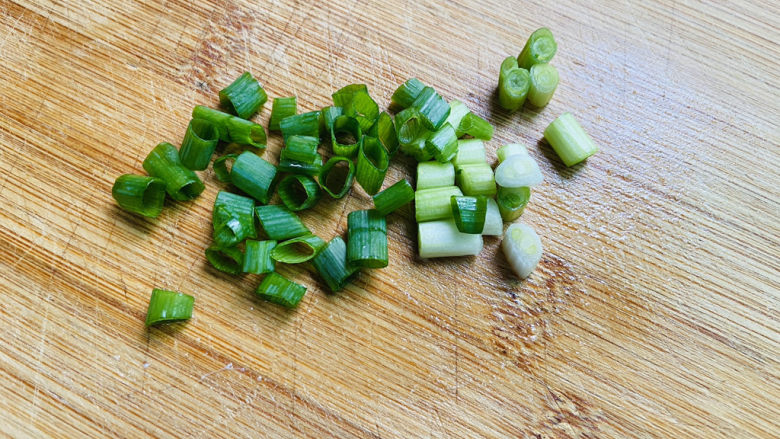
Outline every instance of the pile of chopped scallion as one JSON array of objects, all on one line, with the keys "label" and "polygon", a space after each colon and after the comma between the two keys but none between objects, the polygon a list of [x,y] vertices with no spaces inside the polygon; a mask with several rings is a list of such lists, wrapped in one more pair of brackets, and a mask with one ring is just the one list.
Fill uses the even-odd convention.
[{"label": "pile of chopped scallion", "polygon": [[[388,266],[387,215],[414,200],[420,258],[477,255],[483,248],[483,235],[504,236],[502,246],[510,264],[521,279],[529,276],[541,258],[542,244],[533,229],[523,224],[513,224],[504,232],[504,223],[518,219],[530,199],[530,188],[543,182],[540,169],[523,144],[512,143],[497,149],[498,163],[495,171],[487,161],[484,141],[492,139],[494,127],[459,100],[447,102],[437,91],[412,77],[393,92],[390,107],[396,115],[381,111],[364,84],[351,84],[332,94],[333,104],[318,111],[298,113],[296,96],[274,98],[268,130],[280,132],[284,143],[276,166],[258,155],[268,143],[264,127],[250,120],[264,105],[268,97],[259,82],[247,71],[218,93],[223,111],[196,105],[179,149],[169,143],[159,143],[142,163],[149,176],[126,174],[117,179],[111,192],[121,208],[150,218],[160,215],[166,195],[177,201],[192,200],[206,188],[195,172],[205,170],[211,162],[216,178],[233,189],[218,192],[212,209],[213,243],[205,251],[206,258],[215,269],[231,274],[253,273],[264,276],[256,291],[259,297],[288,308],[297,307],[307,288],[275,272],[275,263],[298,264],[309,261],[332,292],[340,291],[360,270]],[[518,58],[507,58],[501,65],[499,80],[500,105],[510,110],[518,110],[526,100],[537,107],[547,105],[558,83],[558,72],[548,64],[558,48],[549,29],[543,28],[533,33]],[[340,235],[327,242],[308,229],[295,212],[313,207],[325,197],[339,200],[349,192],[355,180],[373,199],[373,208],[349,212],[346,242]],[[565,113],[548,127],[543,134],[567,166],[579,163],[597,150],[595,146],[570,113]],[[194,299],[191,295],[154,288],[146,321],[147,325],[191,318]],[[398,150],[418,161],[415,189],[405,178],[383,187],[389,164]],[[239,145],[239,150],[211,160],[220,142]],[[331,156],[324,161],[319,148],[329,146]],[[276,191],[282,204],[268,204]]]}]

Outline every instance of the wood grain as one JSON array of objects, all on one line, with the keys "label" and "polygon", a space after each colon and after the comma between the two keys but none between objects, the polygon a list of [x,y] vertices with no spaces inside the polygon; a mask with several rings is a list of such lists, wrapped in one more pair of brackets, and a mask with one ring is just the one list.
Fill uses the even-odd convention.
[{"label": "wood grain", "polygon": [[[780,11],[774,1],[711,2],[666,0],[655,2],[515,2],[483,1],[421,2],[347,0],[330,7],[319,2],[0,0],[0,433],[12,437],[261,437],[772,438],[780,432],[780,343],[778,317],[780,282],[779,74]],[[297,95],[301,111],[326,106],[331,92],[347,83],[364,82],[383,108],[394,88],[411,75],[433,85],[448,99],[459,98],[496,125],[496,137],[487,144],[491,161],[501,143],[519,141],[529,144],[546,177],[522,219],[537,229],[546,248],[542,262],[528,282],[514,281],[493,238],[479,257],[436,261],[417,260],[410,209],[390,218],[390,267],[362,274],[343,294],[328,295],[309,267],[283,267],[282,273],[310,286],[302,305],[291,313],[253,299],[257,276],[229,277],[207,267],[202,252],[209,244],[211,203],[221,186],[210,171],[202,173],[208,189],[193,203],[171,203],[157,220],[145,220],[118,210],[109,194],[114,178],[122,173],[141,172],[142,157],[159,141],[179,142],[194,104],[216,105],[216,91],[245,69],[260,77],[270,96]],[[550,106],[511,115],[498,109],[493,93],[498,65],[506,55],[517,53],[529,33],[541,24],[553,28],[560,47],[554,62],[563,80]],[[572,111],[602,148],[586,165],[566,170],[541,140],[544,127],[562,111]],[[197,296],[194,318],[188,323],[145,331],[142,321],[152,287],[181,290]],[[356,188],[345,201],[320,204],[303,218],[324,239],[344,232],[347,212],[371,205],[365,193]],[[401,159],[392,165],[388,182],[410,174],[411,162]],[[273,138],[265,157],[278,160],[279,139]],[[257,119],[266,123],[270,104]]]}]

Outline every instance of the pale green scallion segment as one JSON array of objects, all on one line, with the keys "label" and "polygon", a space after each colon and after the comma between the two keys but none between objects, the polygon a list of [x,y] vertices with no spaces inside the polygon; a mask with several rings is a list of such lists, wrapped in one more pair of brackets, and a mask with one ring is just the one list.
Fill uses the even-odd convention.
[{"label": "pale green scallion segment", "polygon": [[164,181],[158,178],[131,174],[126,174],[117,178],[112,188],[112,195],[122,209],[151,218],[157,217],[162,210],[164,205],[166,185]]},{"label": "pale green scallion segment", "polygon": [[194,302],[194,297],[183,293],[155,288],[152,293],[148,307],[145,323],[147,327],[158,324],[186,320],[191,319]]},{"label": "pale green scallion segment", "polygon": [[476,139],[467,139],[465,140],[459,140],[457,152],[452,162],[456,169],[464,165],[471,164],[487,163],[484,143],[482,140]]},{"label": "pale green scallion segment", "polygon": [[557,87],[559,80],[557,69],[553,66],[549,64],[535,64],[530,71],[530,86],[527,97],[527,102],[536,107],[543,107],[547,105],[551,99]]},{"label": "pale green scallion segment", "polygon": [[[499,77],[498,91],[499,99],[499,103],[502,108],[511,111],[515,111],[521,108],[527,99],[531,85],[531,78],[528,70],[520,68],[512,68],[505,72],[503,70]],[[515,60],[511,57],[507,59]]]},{"label": "pale green scallion segment", "polygon": [[242,270],[244,273],[263,274],[274,272],[275,268],[275,262],[271,257],[271,252],[278,242],[274,240],[259,241],[250,239],[245,242],[245,250]]},{"label": "pale green scallion segment", "polygon": [[312,264],[328,286],[332,292],[337,292],[342,290],[345,286],[359,271],[359,267],[351,265],[347,261],[347,246],[341,237],[337,236],[331,240],[323,250],[312,260]]},{"label": "pale green scallion segment", "polygon": [[348,233],[347,260],[349,265],[368,268],[382,268],[388,266],[388,246],[386,221],[385,217],[375,210],[360,210],[351,212],[348,216]]},{"label": "pale green scallion segment", "polygon": [[386,216],[404,205],[414,200],[415,192],[411,185],[406,179],[402,179],[389,187],[373,196],[373,200],[376,211],[381,215]]},{"label": "pale green scallion segment", "polygon": [[572,166],[583,161],[598,151],[598,148],[590,137],[584,130],[571,113],[565,113],[554,121],[545,129],[544,134],[545,138],[559,156],[566,166]]},{"label": "pale green scallion segment", "polygon": [[304,262],[314,258],[325,245],[325,241],[310,232],[304,235],[284,241],[278,243],[275,248],[271,251],[271,256],[275,261],[290,264],[295,264]]},{"label": "pale green scallion segment", "polygon": [[497,190],[496,183],[492,168],[485,162],[480,163],[468,164],[458,167],[456,174],[456,180],[458,185],[465,195],[472,196],[482,195],[489,196],[495,195]]},{"label": "pale green scallion segment", "polygon": [[296,214],[285,207],[280,205],[267,205],[263,206],[256,206],[255,213],[259,221],[260,225],[269,239],[279,241],[290,239],[311,233]]},{"label": "pale green scallion segment", "polygon": [[532,33],[521,52],[517,58],[517,63],[520,68],[529,69],[535,64],[548,63],[552,60],[557,50],[557,45],[552,33],[548,28],[542,27]]},{"label": "pale green scallion segment", "polygon": [[432,161],[418,163],[416,185],[417,190],[439,187],[455,185],[455,168],[451,162],[441,163]]},{"label": "pale green scallion segment", "polygon": [[[457,134],[457,129],[460,125],[462,120],[470,111],[466,105],[462,102],[458,100],[453,100],[450,104],[450,112],[448,117],[445,123],[449,123],[452,127],[456,129],[456,136]],[[462,136],[461,133],[458,137]]]},{"label": "pale green scallion segment", "polygon": [[280,131],[280,121],[286,118],[297,114],[297,98],[293,96],[291,97],[286,97],[274,98],[272,106],[272,109],[269,121],[269,131]]},{"label": "pale green scallion segment", "polygon": [[503,222],[497,202],[491,198],[487,198],[487,208],[485,222],[482,235],[498,236],[503,234]]},{"label": "pale green scallion segment", "polygon": [[497,202],[500,214],[504,222],[510,222],[515,220],[521,216],[530,198],[531,192],[529,187],[509,188],[499,187],[497,194]]},{"label": "pale green scallion segment", "polygon": [[517,143],[503,145],[496,152],[499,163],[501,163],[511,156],[516,155],[529,155],[527,147],[525,145]]},{"label": "pale green scallion segment", "polygon": [[174,146],[166,142],[157,145],[149,154],[143,162],[143,167],[150,176],[159,178],[165,182],[166,191],[171,198],[178,201],[185,201],[193,199],[202,193],[205,188],[205,186],[198,176],[191,170],[185,167],[181,162],[179,157],[179,153]]},{"label": "pale green scallion segment", "polygon": [[443,219],[448,219],[452,217],[452,212],[450,204],[450,197],[454,195],[459,196],[463,195],[462,191],[457,186],[447,186],[427,189],[417,190],[415,194],[415,217],[418,222],[422,222]]},{"label": "pale green scallion segment", "polygon": [[192,119],[189,123],[179,151],[180,158],[183,165],[192,170],[206,170],[219,140],[218,131],[211,122],[201,119]]},{"label": "pale green scallion segment", "polygon": [[306,287],[296,283],[273,271],[266,276],[256,290],[256,294],[261,298],[265,300],[282,306],[286,308],[293,308],[297,306],[302,299],[306,292]]},{"label": "pale green scallion segment", "polygon": [[418,245],[420,257],[425,258],[448,257],[475,255],[479,254],[483,246],[482,234],[469,234],[460,232],[452,219],[443,220],[423,222],[418,224]]},{"label": "pale green scallion segment", "polygon": [[256,79],[249,72],[245,72],[232,83],[225,88],[219,91],[220,104],[225,108],[243,119],[248,119],[258,111],[267,100],[267,95]]}]

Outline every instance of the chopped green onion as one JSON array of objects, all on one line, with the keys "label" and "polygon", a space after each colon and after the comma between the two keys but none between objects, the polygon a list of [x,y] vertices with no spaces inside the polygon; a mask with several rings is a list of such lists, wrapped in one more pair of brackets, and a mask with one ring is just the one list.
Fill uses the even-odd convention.
[{"label": "chopped green onion", "polygon": [[330,106],[322,109],[320,116],[320,132],[321,136],[329,135],[334,123],[336,118],[343,115],[343,109],[340,107]]},{"label": "chopped green onion", "polygon": [[497,188],[492,168],[486,162],[480,163],[463,165],[458,168],[456,174],[456,180],[465,195],[472,196],[481,195],[492,196],[496,194]]},{"label": "chopped green onion", "polygon": [[252,146],[258,148],[265,148],[267,141],[267,137],[264,128],[260,125],[233,115],[203,106],[197,106],[193,108],[192,119],[204,119],[211,123],[216,129],[219,135],[221,141]]},{"label": "chopped green onion", "polygon": [[272,109],[269,121],[269,131],[280,131],[280,121],[286,118],[297,114],[297,98],[293,96],[289,97],[274,98],[272,106]]},{"label": "chopped green onion", "polygon": [[392,157],[398,151],[399,144],[395,128],[392,117],[386,112],[381,112],[375,124],[372,128],[376,132],[370,135],[378,138],[378,139],[387,152],[388,156]]},{"label": "chopped green onion", "polygon": [[213,267],[220,271],[235,275],[241,274],[243,266],[243,254],[238,247],[224,247],[217,245],[213,245],[208,248],[205,251],[206,258]]},{"label": "chopped green onion", "polygon": [[338,156],[332,156],[322,168],[319,177],[319,184],[332,198],[339,199],[346,195],[351,187],[353,181],[355,170],[355,166],[349,158]]},{"label": "chopped green onion", "polygon": [[482,234],[486,220],[487,206],[487,197],[481,195],[477,196],[451,196],[451,207],[454,220],[458,230],[463,233],[472,234]]},{"label": "chopped green onion", "polygon": [[430,133],[429,131],[425,131],[422,137],[419,138],[412,143],[408,144],[402,144],[399,149],[405,154],[413,158],[419,162],[427,161],[433,158],[433,157],[428,151],[425,147],[427,137]]},{"label": "chopped green onion", "polygon": [[484,142],[478,139],[468,139],[466,140],[459,140],[457,152],[455,157],[452,162],[456,169],[467,164],[487,163]]},{"label": "chopped green onion", "polygon": [[186,294],[173,291],[164,290],[155,288],[152,292],[147,312],[145,323],[147,327],[158,324],[191,319],[194,302],[194,297]]},{"label": "chopped green onion", "polygon": [[263,274],[274,272],[275,268],[275,262],[271,257],[271,252],[278,243],[274,240],[259,241],[250,239],[245,242],[245,250],[242,270],[244,273]]},{"label": "chopped green onion", "polygon": [[391,105],[403,109],[411,106],[425,87],[425,86],[421,81],[416,78],[411,78],[397,88],[391,97]]},{"label": "chopped green onion", "polygon": [[219,138],[216,128],[208,121],[201,119],[192,119],[189,123],[179,151],[180,158],[183,165],[192,170],[205,170],[217,145]]},{"label": "chopped green onion", "polygon": [[386,221],[385,217],[375,210],[359,210],[348,213],[348,237],[347,258],[348,264],[359,267],[374,268],[382,268],[388,266],[388,247]]},{"label": "chopped green onion", "polygon": [[542,246],[540,238],[532,228],[526,224],[516,223],[509,226],[504,235],[502,242],[502,248],[509,264],[518,276],[522,279],[529,277],[541,259],[542,253]]},{"label": "chopped green onion", "polygon": [[272,272],[266,276],[256,290],[256,294],[261,298],[265,300],[282,306],[288,308],[293,308],[297,306],[306,292],[306,287],[289,280],[276,272]]},{"label": "chopped green onion", "polygon": [[427,134],[428,130],[425,127],[418,109],[414,107],[410,107],[396,114],[395,119],[395,127],[397,131],[397,137],[399,142],[402,146],[412,144],[422,137],[427,138]]},{"label": "chopped green onion", "polygon": [[358,121],[354,118],[347,116],[339,116],[334,120],[333,125],[330,131],[332,145],[334,154],[338,156],[351,157],[355,156],[359,147],[359,142],[362,136],[362,130]]},{"label": "chopped green onion", "polygon": [[112,188],[112,195],[122,209],[148,217],[154,218],[158,216],[163,208],[165,196],[165,182],[159,178],[129,174],[125,174],[117,178]]},{"label": "chopped green onion", "polygon": [[353,84],[344,87],[332,95],[333,101],[335,106],[342,107],[345,115],[355,118],[358,122],[362,131],[367,131],[375,122],[379,114],[378,104],[370,97],[365,84]]},{"label": "chopped green onion", "polygon": [[295,174],[301,174],[311,176],[317,176],[321,171],[323,162],[322,161],[322,157],[318,154],[313,163],[307,163],[295,160],[292,160],[284,158],[280,160],[278,167],[279,172],[285,172]]},{"label": "chopped green onion", "polygon": [[591,138],[584,130],[571,113],[564,113],[550,124],[544,131],[544,137],[549,143],[566,166],[572,166],[583,161],[598,151],[598,147],[596,146]]},{"label": "chopped green onion", "polygon": [[230,175],[230,171],[228,168],[228,160],[231,165],[232,170],[232,165],[238,157],[238,154],[227,154],[218,158],[213,162],[212,166],[216,177],[219,181],[229,183],[231,180]]},{"label": "chopped green onion", "polygon": [[342,238],[337,236],[330,241],[327,245],[312,261],[314,267],[328,286],[332,292],[337,292],[343,289],[360,269],[347,263],[347,247]]},{"label": "chopped green onion", "polygon": [[181,163],[178,152],[174,146],[166,142],[157,145],[148,155],[143,162],[143,167],[150,176],[159,178],[165,182],[166,191],[171,198],[178,201],[185,201],[193,199],[202,193],[205,188],[205,186],[198,176],[191,170],[187,168]]},{"label": "chopped green onion", "polygon": [[505,58],[502,62],[500,66],[499,77],[499,81],[511,70],[519,67],[517,61],[516,57],[509,56]]},{"label": "chopped green onion", "polygon": [[456,129],[456,135],[457,133],[457,129],[460,125],[463,118],[467,114],[471,112],[466,105],[462,102],[458,100],[453,100],[450,104],[450,113],[445,123],[449,123],[452,127]]},{"label": "chopped green onion", "polygon": [[418,108],[419,113],[422,117],[422,122],[427,129],[433,131],[437,130],[443,125],[450,113],[450,106],[432,87],[424,87],[411,106]]},{"label": "chopped green onion", "polygon": [[249,72],[245,72],[232,83],[225,88],[219,91],[220,104],[241,118],[248,119],[257,112],[260,108],[267,100],[267,96],[264,90],[257,81]]},{"label": "chopped green onion", "polygon": [[293,264],[301,263],[309,260],[315,257],[325,246],[325,242],[317,236],[309,232],[307,234],[278,243],[275,248],[271,251],[271,257],[276,261],[284,263]]},{"label": "chopped green onion", "polygon": [[[504,72],[503,70],[500,75],[498,88],[499,102],[502,108],[511,111],[515,111],[521,108],[525,102],[528,95],[531,84],[530,74],[528,70],[520,68],[514,68]],[[509,59],[515,60],[511,56]]]},{"label": "chopped green onion", "polygon": [[291,174],[283,178],[280,182],[277,190],[281,200],[287,208],[293,211],[298,211],[310,208],[315,205],[320,198],[321,194],[318,183],[311,176]]},{"label": "chopped green onion", "polygon": [[263,206],[256,206],[255,213],[261,226],[265,232],[269,239],[279,241],[294,238],[311,233],[296,214],[285,207],[280,205],[267,205]]},{"label": "chopped green onion", "polygon": [[212,214],[213,237],[215,242],[220,246],[225,247],[231,247],[243,241],[247,238],[256,236],[255,223],[255,204],[253,199],[224,191],[220,191],[215,199]]},{"label": "chopped green onion", "polygon": [[417,190],[415,194],[415,215],[417,222],[421,222],[442,219],[447,219],[452,217],[452,212],[450,202],[450,197],[454,195],[459,196],[463,195],[459,187],[453,186],[448,186],[446,187],[439,187],[427,189]]},{"label": "chopped green onion", "polygon": [[285,140],[294,135],[298,135],[314,137],[319,137],[319,125],[320,111],[313,111],[305,113],[289,116],[280,121],[280,130]]},{"label": "chopped green onion", "polygon": [[493,126],[484,119],[470,111],[462,119],[459,126],[456,129],[457,136],[460,137],[467,134],[477,139],[486,140],[491,140],[494,130]]},{"label": "chopped green onion", "polygon": [[479,254],[482,249],[483,245],[482,235],[474,234],[461,233],[452,219],[438,221],[420,222],[418,225],[418,240],[419,254],[421,258],[430,258],[475,255]]},{"label": "chopped green onion", "polygon": [[230,173],[231,182],[238,188],[245,192],[263,204],[268,203],[271,195],[271,188],[277,171],[276,167],[250,151],[245,151],[235,160]]},{"label": "chopped green onion", "polygon": [[520,68],[530,69],[534,64],[547,63],[554,57],[557,50],[557,45],[551,32],[548,28],[542,27],[532,33],[521,52],[517,58],[517,63]]},{"label": "chopped green onion", "polygon": [[484,227],[481,235],[487,235],[498,236],[503,234],[503,222],[497,202],[491,198],[487,198],[487,208]]},{"label": "chopped green onion", "polygon": [[502,187],[513,188],[532,186],[539,185],[543,180],[543,176],[535,160],[529,155],[516,154],[508,157],[497,166],[495,173],[495,182]]},{"label": "chopped green onion", "polygon": [[382,186],[389,164],[389,159],[386,151],[376,138],[367,136],[363,136],[360,141],[359,151],[356,168],[355,179],[364,189],[370,195],[376,194]]},{"label": "chopped green onion", "polygon": [[417,175],[416,184],[417,190],[439,187],[455,185],[455,170],[453,164],[449,162],[441,163],[432,161],[430,162],[419,162],[417,168]]},{"label": "chopped green onion", "polygon": [[373,200],[375,208],[380,215],[386,216],[392,212],[414,200],[415,192],[411,185],[406,179],[402,179],[389,187],[373,196]]},{"label": "chopped green onion", "polygon": [[430,135],[425,144],[426,151],[434,157],[438,161],[443,163],[448,162],[455,156],[458,146],[458,140],[455,129],[448,123],[444,123],[440,129]]},{"label": "chopped green onion", "polygon": [[502,219],[506,222],[511,222],[521,216],[530,198],[531,191],[529,187],[509,188],[499,187],[497,194],[497,202]]},{"label": "chopped green onion", "polygon": [[541,107],[546,106],[551,99],[557,87],[559,80],[559,76],[555,67],[549,64],[536,64],[530,68],[530,86],[527,97],[527,101],[532,105],[536,107]]},{"label": "chopped green onion", "polygon": [[499,163],[503,162],[509,157],[513,155],[529,155],[527,148],[521,144],[516,143],[514,144],[508,144],[501,147],[496,151]]},{"label": "chopped green onion", "polygon": [[298,135],[289,136],[285,141],[285,146],[281,151],[280,156],[280,160],[291,160],[309,164],[314,163],[319,156],[318,152],[319,138],[315,137]]}]

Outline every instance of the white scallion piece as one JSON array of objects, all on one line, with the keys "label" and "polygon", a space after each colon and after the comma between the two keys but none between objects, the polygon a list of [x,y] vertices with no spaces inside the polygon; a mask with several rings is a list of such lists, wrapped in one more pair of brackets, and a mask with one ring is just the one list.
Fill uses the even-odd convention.
[{"label": "white scallion piece", "polygon": [[500,186],[508,188],[530,187],[540,184],[543,180],[543,176],[536,161],[529,155],[517,154],[508,157],[496,167],[495,177],[496,183]]},{"label": "white scallion piece", "polygon": [[510,265],[515,272],[521,279],[525,279],[530,276],[540,260],[542,255],[542,246],[540,238],[532,228],[526,224],[516,223],[510,226],[505,233],[502,242],[502,248],[507,259]]},{"label": "white scallion piece", "polygon": [[482,250],[483,244],[482,234],[473,234],[461,233],[452,219],[435,221],[424,222],[418,223],[418,240],[420,257],[425,258],[477,255]]},{"label": "white scallion piece", "polygon": [[488,198],[487,203],[487,211],[482,235],[500,236],[503,232],[503,222],[497,202],[493,198]]}]

